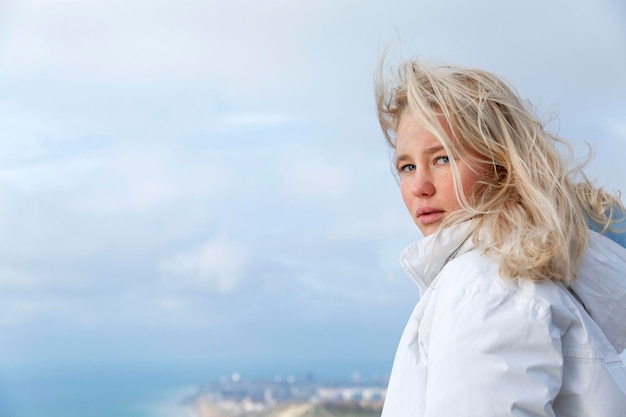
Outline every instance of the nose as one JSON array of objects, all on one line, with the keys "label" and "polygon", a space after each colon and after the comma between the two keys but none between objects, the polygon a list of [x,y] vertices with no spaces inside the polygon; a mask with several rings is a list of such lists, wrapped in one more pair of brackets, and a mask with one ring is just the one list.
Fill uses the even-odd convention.
[{"label": "nose", "polygon": [[431,177],[426,173],[418,169],[416,169],[413,173],[411,180],[411,185],[410,190],[412,194],[416,197],[427,197],[432,196],[435,192],[435,188]]}]

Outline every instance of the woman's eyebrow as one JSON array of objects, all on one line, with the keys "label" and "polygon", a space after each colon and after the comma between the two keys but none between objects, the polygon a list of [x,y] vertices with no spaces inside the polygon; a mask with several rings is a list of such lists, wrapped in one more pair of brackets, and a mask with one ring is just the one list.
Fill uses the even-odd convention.
[{"label": "woman's eyebrow", "polygon": [[442,145],[438,145],[426,149],[421,153],[424,155],[431,155],[439,152],[445,149],[444,148]]},{"label": "woman's eyebrow", "polygon": [[406,154],[401,154],[396,156],[395,161],[397,163],[410,159],[410,157]]},{"label": "woman's eyebrow", "polygon": [[[441,145],[437,145],[425,149],[420,153],[423,155],[429,156],[431,155],[442,151],[445,148]],[[404,153],[396,156],[395,161],[396,163],[407,160],[412,158],[410,156]]]}]

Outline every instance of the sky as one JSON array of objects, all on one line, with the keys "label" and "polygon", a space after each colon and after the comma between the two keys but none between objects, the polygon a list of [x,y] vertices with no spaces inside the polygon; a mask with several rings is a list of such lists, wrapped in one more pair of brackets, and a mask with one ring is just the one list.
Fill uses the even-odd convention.
[{"label": "sky", "polygon": [[[141,369],[145,372],[189,370],[199,382],[236,371],[244,375],[303,372],[384,374],[389,371],[400,333],[419,294],[396,262],[403,247],[421,237],[405,211],[389,163],[389,151],[376,121],[372,78],[383,50],[391,44],[391,64],[417,57],[436,62],[474,66],[497,72],[512,82],[559,134],[572,142],[581,161],[589,143],[595,155],[586,172],[609,190],[626,190],[626,6],[622,0],[437,1],[277,0],[200,1],[196,0],[0,0],[0,373],[34,379],[59,374]],[[0,376],[0,399],[9,382]]]}]

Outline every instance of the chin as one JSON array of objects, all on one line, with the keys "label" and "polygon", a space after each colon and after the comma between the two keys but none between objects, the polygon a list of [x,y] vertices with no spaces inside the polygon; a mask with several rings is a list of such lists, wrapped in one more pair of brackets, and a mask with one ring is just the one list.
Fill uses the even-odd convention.
[{"label": "chin", "polygon": [[421,228],[419,225],[418,227],[420,231],[423,235],[425,237],[433,234],[439,231],[440,229],[441,223],[436,223],[438,224],[421,225]]},{"label": "chin", "polygon": [[439,228],[420,228],[420,231],[423,235],[425,237],[435,233],[438,229]]}]

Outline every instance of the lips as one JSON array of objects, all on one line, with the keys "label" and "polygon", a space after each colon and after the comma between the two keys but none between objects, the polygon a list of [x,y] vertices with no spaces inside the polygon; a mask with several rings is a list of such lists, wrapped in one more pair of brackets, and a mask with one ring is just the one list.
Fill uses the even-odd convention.
[{"label": "lips", "polygon": [[425,225],[434,223],[438,222],[443,219],[445,212],[442,210],[435,208],[427,207],[418,209],[417,217],[420,223]]}]

